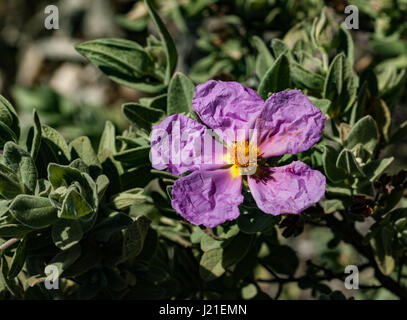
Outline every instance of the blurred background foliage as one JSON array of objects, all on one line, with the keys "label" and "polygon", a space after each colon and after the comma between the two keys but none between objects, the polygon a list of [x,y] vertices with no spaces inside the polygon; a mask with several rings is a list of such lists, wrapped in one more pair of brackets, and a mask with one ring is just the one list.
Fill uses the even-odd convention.
[{"label": "blurred background foliage", "polygon": [[[44,9],[50,1],[1,0],[0,5],[0,91],[17,109],[23,136],[29,137],[33,108],[37,110],[41,122],[59,131],[68,142],[86,135],[96,151],[112,132],[124,133],[118,137],[122,147],[115,159],[120,165],[121,190],[107,189],[111,200],[103,215],[116,219],[125,219],[108,210],[124,211],[133,218],[146,214],[152,221],[152,230],[140,232],[147,245],[134,262],[134,256],[123,261],[119,277],[113,260],[118,257],[113,239],[96,232],[95,238],[106,243],[104,260],[86,264],[92,275],[85,272],[75,278],[82,288],[78,291],[67,275],[62,291],[47,298],[70,296],[71,291],[84,299],[105,297],[114,298],[258,298],[277,297],[281,299],[333,298],[386,299],[398,297],[390,290],[379,288],[372,269],[366,268],[361,274],[361,282],[370,283],[371,289],[354,291],[344,289],[342,279],[337,277],[348,264],[364,265],[367,261],[352,246],[343,242],[327,228],[319,228],[319,219],[313,219],[313,213],[287,218],[275,229],[280,221],[268,221],[271,217],[257,217],[260,225],[272,224],[270,231],[239,219],[240,234],[235,225],[218,227],[212,236],[195,227],[185,226],[168,206],[168,188],[173,177],[164,175],[164,184],[141,174],[148,169],[143,157],[138,168],[132,168],[140,156],[131,150],[148,146],[147,134],[128,126],[126,118],[132,121],[132,105],[123,108],[125,116],[119,111],[123,103],[133,102],[162,109],[162,87],[146,90],[126,87],[112,81],[80,54],[74,49],[79,43],[100,38],[121,38],[134,41],[145,47],[156,58],[155,73],[146,83],[150,84],[164,77],[161,49],[152,34],[159,38],[143,1],[111,0],[75,0],[53,1],[59,8],[60,30],[44,29]],[[239,81],[249,87],[257,88],[265,74],[277,59],[279,50],[293,50],[289,65],[296,70],[291,76],[295,85],[318,99],[321,107],[343,130],[337,137],[345,141],[353,122],[365,115],[371,115],[379,125],[382,134],[381,159],[392,156],[396,158],[386,171],[390,176],[407,167],[407,120],[405,71],[407,67],[407,0],[359,0],[349,1],[287,0],[155,0],[154,5],[175,42],[178,53],[177,69],[197,84],[212,79]],[[369,93],[354,92],[353,100],[366,107],[357,116],[338,110],[351,100],[324,94],[324,80],[333,57],[341,51],[345,52],[359,78],[359,85],[365,80]],[[202,284],[199,276],[212,280],[213,274],[197,273],[197,257],[203,252],[224,255],[223,246],[230,251],[247,249],[247,256],[231,263],[237,267],[218,280]],[[354,45],[350,55],[347,34],[339,26],[346,18],[344,11],[347,4],[357,5],[360,13],[359,30],[350,30]],[[363,220],[355,224],[364,235],[374,222]],[[340,203],[328,203],[325,213],[341,210]],[[95,252],[94,242],[87,242],[83,247],[84,252]],[[135,220],[134,229],[144,230],[146,222]],[[286,280],[305,272],[307,276],[300,281]],[[364,198],[358,208],[359,213],[368,207]],[[381,183],[385,186],[397,178],[386,177]],[[311,42],[320,49],[317,53],[306,46]],[[263,263],[253,266],[252,253]],[[311,153],[301,156],[318,164]],[[34,297],[42,295],[33,289],[26,296]],[[131,244],[132,228],[124,236]],[[182,249],[200,247],[201,253]],[[262,233],[261,240],[253,236],[260,229]],[[108,164],[103,164],[103,173],[109,172]],[[329,282],[320,281],[321,273]],[[405,206],[406,200],[402,197],[400,206]],[[354,73],[348,72],[345,76],[352,78]],[[253,277],[266,280],[254,282]],[[339,289],[345,296],[334,291]]]}]

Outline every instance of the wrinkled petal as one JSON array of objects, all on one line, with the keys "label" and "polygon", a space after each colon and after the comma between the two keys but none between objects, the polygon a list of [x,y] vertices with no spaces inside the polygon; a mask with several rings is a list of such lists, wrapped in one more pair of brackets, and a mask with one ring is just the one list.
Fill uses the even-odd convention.
[{"label": "wrinkled petal", "polygon": [[224,155],[228,152],[222,144],[214,140],[205,126],[197,122],[182,114],[175,114],[165,119],[159,124],[154,126],[150,138],[151,144],[150,159],[153,168],[160,170],[168,169],[170,173],[177,175],[193,170],[204,169],[209,170],[219,168],[224,166]]},{"label": "wrinkled petal", "polygon": [[288,165],[280,167],[262,167],[257,175],[248,176],[248,182],[250,190],[257,205],[260,209],[266,213],[277,215],[285,213],[290,213],[297,214],[316,203],[324,196],[326,180],[324,175],[318,171],[312,169],[301,161],[295,161]]},{"label": "wrinkled petal", "polygon": [[243,132],[245,140],[249,137],[249,129],[253,129],[255,122],[262,110],[264,102],[262,98],[253,90],[245,87],[237,82],[227,82],[211,80],[203,84],[197,86],[192,103],[194,111],[196,110],[201,120],[214,130],[224,141],[230,143],[237,140],[236,134],[239,129]]},{"label": "wrinkled petal", "polygon": [[258,144],[263,158],[287,154],[295,154],[307,150],[320,140],[324,126],[325,116],[318,108],[314,106],[306,96],[297,90],[289,90],[273,94],[265,103],[263,111],[255,126],[258,130]]},{"label": "wrinkled petal", "polygon": [[234,220],[238,217],[239,213],[238,205],[243,202],[243,197],[241,193],[242,185],[242,181],[241,177],[233,177],[229,170],[221,170],[210,171],[196,171],[186,176],[179,179],[174,183],[172,191],[172,206],[180,215],[190,222],[196,225],[203,225],[209,228],[214,227],[226,221]]}]

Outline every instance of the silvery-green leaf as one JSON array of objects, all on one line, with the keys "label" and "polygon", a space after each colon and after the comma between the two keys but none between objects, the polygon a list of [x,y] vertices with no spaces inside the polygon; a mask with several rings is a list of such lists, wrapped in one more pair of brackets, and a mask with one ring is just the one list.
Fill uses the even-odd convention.
[{"label": "silvery-green leaf", "polygon": [[23,191],[24,191],[22,186],[19,182],[17,175],[11,169],[4,165],[0,163],[0,195],[7,199],[12,199],[19,194],[23,193]]},{"label": "silvery-green leaf", "polygon": [[37,170],[35,165],[32,159],[30,154],[24,150],[19,146],[12,142],[7,142],[4,147],[3,154],[3,160],[6,166],[8,166],[16,175],[22,186],[24,193],[32,194],[34,193],[37,181]]},{"label": "silvery-green leaf", "polygon": [[167,116],[179,113],[184,113],[186,114],[192,110],[192,100],[194,93],[195,86],[191,80],[182,73],[176,73],[171,80],[169,84],[167,100]]},{"label": "silvery-green leaf", "polygon": [[82,54],[87,58],[112,80],[129,87],[142,89],[145,91],[152,91],[152,86],[142,81],[143,77],[150,75],[153,70],[153,61],[146,51],[138,44],[132,41],[121,39],[100,39],[88,41],[80,44],[76,46],[76,50]]},{"label": "silvery-green leaf", "polygon": [[167,62],[166,70],[165,75],[165,84],[168,84],[172,75],[174,72],[176,67],[178,56],[176,47],[174,42],[172,38],[164,24],[159,16],[153,8],[149,0],[144,0],[151,18],[156,26],[165,49]]},{"label": "silvery-green leaf", "polygon": [[343,149],[340,153],[336,162],[336,166],[341,169],[342,169],[350,175],[352,175],[365,176],[365,175],[359,164],[355,158],[355,157],[351,151],[347,149]]},{"label": "silvery-green leaf", "polygon": [[224,267],[222,266],[223,248],[217,248],[212,250],[206,251],[202,256],[200,262],[200,266],[199,270],[201,277],[204,281],[211,281],[222,276],[225,271]]},{"label": "silvery-green leaf", "polygon": [[101,165],[93,148],[91,142],[89,138],[85,136],[81,136],[83,137],[79,137],[71,142],[69,146],[70,146],[71,150],[75,152],[88,167],[92,166],[101,168]]},{"label": "silvery-green leaf", "polygon": [[358,144],[361,143],[368,152],[372,154],[374,151],[378,142],[379,137],[378,136],[378,130],[375,120],[370,116],[366,116],[359,120],[352,128],[346,140],[345,147],[351,149]]},{"label": "silvery-green leaf", "polygon": [[290,72],[289,61],[285,55],[280,55],[278,59],[274,63],[272,67],[267,71],[260,83],[258,88],[258,92],[261,97],[265,100],[269,97],[270,94],[277,92],[282,91],[290,87]]},{"label": "silvery-green leaf", "polygon": [[336,165],[337,160],[339,156],[339,153],[336,149],[329,145],[325,145],[323,154],[322,158],[324,170],[327,177],[327,178],[333,182],[339,182],[344,180],[345,178],[345,172],[342,168],[338,168]]},{"label": "silvery-green leaf", "polygon": [[77,244],[66,250],[62,251],[61,251],[51,260],[47,266],[52,266],[56,268],[58,279],[62,276],[64,271],[68,269],[74,262],[78,260],[81,255],[81,248],[79,244]]},{"label": "silvery-green leaf", "polygon": [[66,250],[78,243],[82,239],[83,233],[81,225],[78,221],[70,219],[58,219],[53,225],[51,230],[52,238],[54,243],[58,248],[62,250]]},{"label": "silvery-green leaf", "polygon": [[337,117],[340,113],[345,112],[353,105],[357,96],[358,78],[348,60],[344,54],[340,52],[334,59],[329,67],[324,86],[323,97],[331,101],[332,101],[331,112],[331,117]]},{"label": "silvery-green leaf", "polygon": [[140,253],[143,248],[145,238],[146,238],[151,221],[147,217],[143,216],[138,216],[131,226],[126,229],[123,242],[123,258],[125,259],[132,258],[136,256]]},{"label": "silvery-green leaf", "polygon": [[15,278],[20,272],[24,265],[26,259],[27,249],[27,237],[23,237],[25,238],[21,239],[15,251],[11,262],[9,271],[7,277],[11,279],[11,278]]},{"label": "silvery-green leaf", "polygon": [[[0,104],[3,110],[7,109],[11,118],[11,122],[8,120],[5,122],[2,120],[0,120],[2,122],[11,129],[14,133],[17,139],[17,141],[20,136],[20,129],[18,116],[15,110],[9,101],[6,99],[1,95],[0,96]],[[9,117],[5,115],[3,119],[5,119],[9,119]]]},{"label": "silvery-green leaf", "polygon": [[51,203],[48,198],[39,197],[28,195],[18,195],[13,201],[10,206],[10,211],[13,217],[18,221],[24,225],[30,227],[34,229],[41,229],[46,227],[54,223],[58,219],[57,214],[57,209],[53,207]]},{"label": "silvery-green leaf", "polygon": [[136,103],[127,103],[122,106],[122,111],[126,118],[134,125],[138,128],[141,128],[150,131],[153,124],[157,123],[161,119],[165,116],[164,112],[160,110],[149,107],[144,106]]},{"label": "silvery-green leaf", "polygon": [[256,73],[259,78],[263,78],[267,70],[273,65],[274,59],[269,50],[261,38],[257,36],[253,36],[253,41],[258,52],[258,54],[256,60]]}]

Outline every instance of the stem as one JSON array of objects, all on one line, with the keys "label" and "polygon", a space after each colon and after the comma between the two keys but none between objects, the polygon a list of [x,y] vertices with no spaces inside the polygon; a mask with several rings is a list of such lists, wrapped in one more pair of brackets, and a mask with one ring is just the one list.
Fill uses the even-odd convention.
[{"label": "stem", "polygon": [[10,239],[0,246],[0,250],[3,251],[10,247],[11,246],[15,243],[21,240],[19,239],[21,238],[12,238]]}]

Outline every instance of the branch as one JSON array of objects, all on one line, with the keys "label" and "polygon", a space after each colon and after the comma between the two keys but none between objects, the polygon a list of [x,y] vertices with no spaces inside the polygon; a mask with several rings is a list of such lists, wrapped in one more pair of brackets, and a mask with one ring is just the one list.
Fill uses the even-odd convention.
[{"label": "branch", "polygon": [[342,240],[350,244],[362,255],[369,260],[370,265],[374,268],[376,278],[382,285],[384,287],[393,293],[397,295],[400,299],[407,300],[407,292],[406,288],[402,286],[396,281],[389,276],[387,276],[381,272],[375,260],[373,251],[370,245],[363,245],[363,237],[355,230],[354,225],[344,222],[340,221],[332,215],[327,215],[326,218],[328,225],[331,229],[341,233],[342,237]]},{"label": "branch", "polygon": [[0,246],[0,250],[3,251],[10,247],[11,246],[15,243],[21,240],[19,239],[21,238],[12,238],[10,239]]}]

